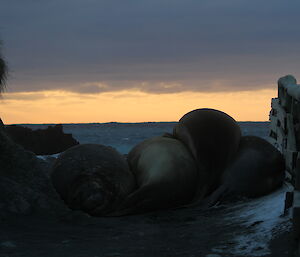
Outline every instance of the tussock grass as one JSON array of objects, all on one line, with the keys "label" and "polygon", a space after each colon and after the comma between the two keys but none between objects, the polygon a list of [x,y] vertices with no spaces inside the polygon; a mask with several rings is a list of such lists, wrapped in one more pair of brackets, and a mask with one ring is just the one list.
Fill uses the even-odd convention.
[{"label": "tussock grass", "polygon": [[5,83],[7,76],[7,67],[6,63],[1,54],[1,51],[0,54],[0,93],[2,93],[4,91],[5,87]]}]

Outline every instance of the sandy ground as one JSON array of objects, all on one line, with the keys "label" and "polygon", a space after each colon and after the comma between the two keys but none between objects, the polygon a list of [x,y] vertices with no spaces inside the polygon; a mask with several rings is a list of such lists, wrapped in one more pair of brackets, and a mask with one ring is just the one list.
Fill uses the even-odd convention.
[{"label": "sandy ground", "polygon": [[66,216],[55,219],[29,216],[17,220],[13,218],[1,223],[0,238],[0,257],[15,257],[19,256],[34,257],[110,257],[114,256],[135,257],[141,256],[158,257],[185,256],[189,257],[198,256],[216,257],[221,256],[273,256],[278,257],[293,256],[294,243],[290,230],[291,225],[289,215],[283,216],[281,200],[284,196],[284,190],[280,190],[270,196],[254,200],[246,200],[236,203],[230,203],[212,208],[204,211],[196,207],[162,211],[142,215],[107,218],[92,218],[80,212],[71,212]]}]

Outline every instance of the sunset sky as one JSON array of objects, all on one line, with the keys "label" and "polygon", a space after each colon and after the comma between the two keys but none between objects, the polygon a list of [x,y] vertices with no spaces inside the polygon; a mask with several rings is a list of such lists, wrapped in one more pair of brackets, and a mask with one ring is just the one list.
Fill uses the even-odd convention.
[{"label": "sunset sky", "polygon": [[197,108],[215,108],[226,112],[239,121],[268,121],[271,98],[277,95],[277,78],[287,74],[293,74],[296,78],[300,76],[300,32],[299,19],[300,1],[292,0],[183,0],[33,0],[2,0],[0,11],[0,37],[3,42],[2,51],[10,69],[6,92],[0,100],[0,116],[5,123],[55,123],[110,122],[177,121],[184,113]]}]

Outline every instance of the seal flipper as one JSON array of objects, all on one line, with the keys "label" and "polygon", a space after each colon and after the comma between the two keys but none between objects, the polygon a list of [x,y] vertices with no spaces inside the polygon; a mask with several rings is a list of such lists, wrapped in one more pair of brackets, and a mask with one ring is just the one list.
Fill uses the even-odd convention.
[{"label": "seal flipper", "polygon": [[154,190],[154,187],[151,183],[140,188],[134,192],[128,195],[124,201],[116,211],[112,213],[112,216],[116,215],[118,216],[130,214],[138,214],[155,211],[157,210],[173,208],[174,204],[171,199],[165,198],[163,196],[163,202],[161,195]]},{"label": "seal flipper", "polygon": [[197,190],[197,191],[194,197],[190,203],[184,205],[179,207],[180,208],[185,208],[194,207],[198,205],[202,206],[203,201],[205,201],[205,196],[207,192],[208,188],[208,187],[205,186],[205,187],[200,190]]},{"label": "seal flipper", "polygon": [[209,196],[202,201],[200,206],[206,208],[212,207],[213,206],[222,200],[230,191],[226,185],[224,184],[217,189]]},{"label": "seal flipper", "polygon": [[[110,214],[109,216],[119,216],[131,214],[140,213],[141,211],[142,210],[138,210],[138,206],[143,202],[148,202],[144,199],[146,198],[141,196],[146,194],[144,193],[147,189],[147,187],[142,187],[144,188],[141,188],[128,195],[117,209],[117,210]],[[144,198],[143,200],[141,199]]]},{"label": "seal flipper", "polygon": [[147,197],[147,195],[149,191],[148,187],[143,187],[128,195],[127,197],[117,210],[109,214],[108,216],[119,216],[135,214],[139,214],[154,210],[153,206],[156,206],[156,199],[151,199],[151,197]]},{"label": "seal flipper", "polygon": [[175,139],[174,135],[168,132],[166,132],[161,136],[163,137]]},{"label": "seal flipper", "polygon": [[221,185],[220,187],[215,190],[212,194],[206,197],[205,196],[206,192],[207,194],[208,187],[203,188],[203,189],[198,191],[198,192],[194,198],[191,202],[191,203],[184,205],[178,208],[188,208],[197,206],[205,209],[213,206],[224,198],[230,192],[226,186],[227,185]]}]

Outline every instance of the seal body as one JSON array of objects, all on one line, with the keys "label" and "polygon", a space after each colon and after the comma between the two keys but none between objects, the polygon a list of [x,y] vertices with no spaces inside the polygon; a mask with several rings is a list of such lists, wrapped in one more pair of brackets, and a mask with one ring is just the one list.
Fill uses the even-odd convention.
[{"label": "seal body", "polygon": [[283,156],[275,147],[265,140],[259,137],[253,136],[243,136],[241,140],[237,155],[234,160],[224,173],[222,186],[213,193],[209,198],[208,205],[212,205],[219,200],[238,196],[254,198],[255,197],[259,197],[270,193],[281,186],[284,180],[285,174],[285,164]]},{"label": "seal body", "polygon": [[178,140],[168,137],[155,137],[144,141],[133,148],[128,155],[128,160],[130,167],[136,178],[137,185],[138,189],[127,197],[120,209],[121,213],[139,213],[161,209],[176,207],[187,203],[193,199],[197,183],[197,166],[192,156],[183,144]]},{"label": "seal body", "polygon": [[80,209],[94,216],[98,216],[107,215],[116,209],[128,194],[135,190],[135,179],[133,175],[130,171],[127,163],[124,157],[111,147],[93,144],[83,144],[70,148],[60,155],[54,164],[51,176],[53,185],[61,197],[71,209]]},{"label": "seal body", "polygon": [[185,114],[174,128],[173,133],[174,137],[178,139],[184,143],[190,151],[198,164],[199,169],[205,170],[201,177],[198,187],[198,198],[202,198],[208,195],[216,189],[220,184],[222,174],[225,169],[233,159],[237,151],[241,135],[240,127],[234,119],[225,113],[214,109],[197,109]]}]

